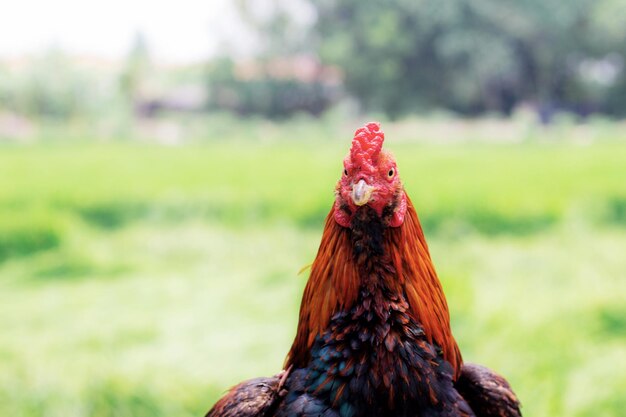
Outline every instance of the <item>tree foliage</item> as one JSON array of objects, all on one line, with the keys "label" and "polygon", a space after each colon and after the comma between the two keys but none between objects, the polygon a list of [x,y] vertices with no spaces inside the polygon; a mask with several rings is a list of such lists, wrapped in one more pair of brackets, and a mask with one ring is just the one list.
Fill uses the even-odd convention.
[{"label": "tree foliage", "polygon": [[222,58],[213,62],[208,71],[209,89],[210,93],[209,108],[213,110],[226,110],[241,115],[258,115],[271,118],[281,118],[293,115],[300,112],[319,116],[333,101],[337,95],[337,86],[326,81],[322,76],[316,75],[313,79],[305,80],[299,79],[291,74],[279,76],[272,74],[271,67],[274,62],[262,60],[256,63],[256,68],[253,74],[243,77],[239,75],[234,62],[228,58]]},{"label": "tree foliage", "polygon": [[625,104],[623,62],[626,34],[626,17],[621,0],[450,0],[445,2],[434,0],[374,0],[366,2],[358,0],[313,0],[319,18],[314,28],[318,50],[324,62],[337,65],[344,70],[346,87],[367,109],[381,109],[393,116],[435,107],[442,107],[465,114],[474,114],[490,111],[508,113],[520,102],[533,102],[540,108],[566,108],[577,112],[604,111],[616,113]]}]

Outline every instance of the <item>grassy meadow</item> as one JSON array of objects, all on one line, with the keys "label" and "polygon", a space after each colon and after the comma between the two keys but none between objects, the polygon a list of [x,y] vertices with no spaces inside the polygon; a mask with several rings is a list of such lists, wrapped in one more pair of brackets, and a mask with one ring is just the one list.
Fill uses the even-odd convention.
[{"label": "grassy meadow", "polygon": [[[243,379],[278,372],[294,335],[300,298],[308,273],[297,273],[315,257],[324,217],[332,204],[334,187],[355,126],[258,125],[219,130],[181,147],[128,141],[52,140],[0,146],[0,415],[19,417],[96,417],[201,416],[228,387]],[[445,143],[423,140],[419,128],[398,124],[387,127],[387,147],[396,154],[402,179],[419,213],[450,305],[454,331],[466,361],[483,363],[505,374],[522,400],[524,415],[535,417],[625,416],[626,404],[626,131],[623,125],[535,129],[524,134],[523,140],[494,143],[475,134],[475,140]]]}]

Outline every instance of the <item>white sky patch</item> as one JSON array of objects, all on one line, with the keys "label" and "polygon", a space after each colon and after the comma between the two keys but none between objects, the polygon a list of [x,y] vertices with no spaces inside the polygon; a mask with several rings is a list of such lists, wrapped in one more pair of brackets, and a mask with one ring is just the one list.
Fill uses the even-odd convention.
[{"label": "white sky patch", "polygon": [[245,56],[255,50],[255,40],[238,17],[231,0],[187,0],[165,1],[143,0],[56,0],[52,1],[30,0],[21,0],[5,5],[0,16],[0,59],[16,57],[39,53],[52,47],[59,48],[71,54],[94,56],[116,59],[124,57],[128,52],[137,32],[142,33],[147,42],[150,53],[158,60],[175,63],[185,63],[201,61],[224,50]]}]

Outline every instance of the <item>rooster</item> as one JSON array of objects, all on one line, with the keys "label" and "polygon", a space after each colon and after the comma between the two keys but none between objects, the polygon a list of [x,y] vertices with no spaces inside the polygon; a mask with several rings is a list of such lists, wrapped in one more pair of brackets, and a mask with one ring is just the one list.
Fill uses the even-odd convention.
[{"label": "rooster", "polygon": [[302,300],[296,336],[285,363],[285,370],[273,377],[249,380],[234,387],[208,412],[207,417],[368,417],[372,416],[425,417],[521,417],[519,401],[505,379],[485,367],[464,363],[458,346],[451,332],[448,308],[442,287],[437,277],[416,212],[402,185],[394,157],[382,148],[384,135],[377,123],[370,123],[356,131],[349,154],[343,161],[344,168],[335,190],[335,202],[327,217],[319,250],[312,267]]}]

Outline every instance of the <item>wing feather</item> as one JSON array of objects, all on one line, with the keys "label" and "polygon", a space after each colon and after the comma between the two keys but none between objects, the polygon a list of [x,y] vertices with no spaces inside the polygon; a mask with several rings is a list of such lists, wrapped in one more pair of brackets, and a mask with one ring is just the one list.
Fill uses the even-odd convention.
[{"label": "wing feather", "polygon": [[507,381],[500,375],[481,365],[465,363],[462,367],[460,376],[455,385],[458,392],[463,396],[474,412],[477,417],[521,417],[520,404],[518,399]]},{"label": "wing feather", "polygon": [[257,378],[245,381],[235,386],[229,390],[227,394],[222,397],[206,415],[206,417],[267,417],[271,416],[285,394],[283,387],[287,374],[286,370],[272,377],[267,377]]}]

